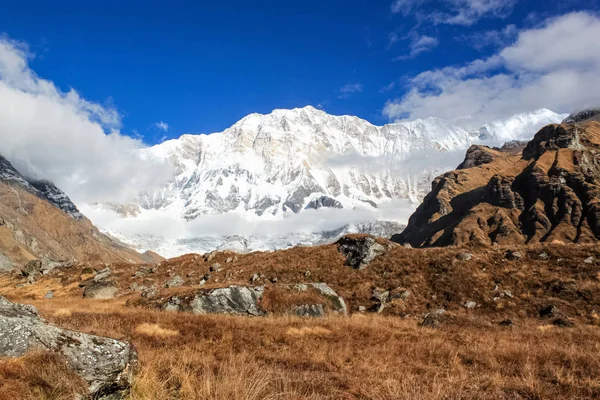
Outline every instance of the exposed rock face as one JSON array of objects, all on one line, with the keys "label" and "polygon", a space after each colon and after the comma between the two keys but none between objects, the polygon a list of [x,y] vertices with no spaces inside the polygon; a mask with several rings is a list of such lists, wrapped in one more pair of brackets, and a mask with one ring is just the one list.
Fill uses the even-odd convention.
[{"label": "exposed rock face", "polygon": [[111,339],[61,329],[49,324],[39,317],[36,309],[32,306],[23,305],[12,303],[0,296],[0,356],[13,357],[19,357],[33,350],[44,350],[61,353],[69,364],[89,385],[90,395],[94,398],[102,398],[106,396],[117,394],[129,388],[137,362],[137,355],[135,349],[127,343]]},{"label": "exposed rock face", "polygon": [[588,121],[600,121],[600,109],[589,109],[587,110],[581,111],[570,115],[561,122],[563,123],[578,123]]},{"label": "exposed rock face", "polygon": [[355,269],[365,269],[376,257],[385,253],[388,249],[383,245],[378,243],[376,239],[370,236],[354,235],[342,237],[337,243],[338,251],[347,258],[345,264]]},{"label": "exposed rock face", "polygon": [[[268,314],[262,307],[261,302],[265,291],[270,289],[263,286],[241,286],[233,285],[228,287],[200,290],[189,294],[177,295],[164,299],[150,300],[149,304],[157,308],[167,311],[189,312],[200,315],[209,314],[228,314],[262,316]],[[305,316],[322,316],[329,312],[347,316],[347,307],[344,299],[325,283],[310,283],[306,284],[286,285],[278,285],[278,288],[303,292],[313,288],[322,298],[322,302],[313,304],[297,304],[289,307],[284,313]],[[137,304],[148,304],[148,302],[142,301]]]},{"label": "exposed rock face", "polygon": [[539,131],[520,154],[498,149],[486,149],[490,156],[480,154],[474,158],[475,151],[470,151],[461,170],[451,171],[439,177],[433,182],[432,189],[416,212],[411,217],[407,227],[400,235],[394,235],[393,240],[399,243],[409,243],[414,247],[476,244],[480,245],[501,244],[521,244],[558,241],[568,243],[584,243],[597,242],[600,238],[600,123],[592,121],[548,126]]},{"label": "exposed rock face", "polygon": [[230,287],[211,290],[205,293],[200,294],[193,299],[189,304],[192,313],[197,314],[226,314],[259,315],[265,314],[260,308],[258,304],[263,293],[265,287],[254,287],[230,286]]},{"label": "exposed rock face", "polygon": [[155,260],[151,254],[144,256],[128,248],[119,242],[101,233],[90,221],[80,214],[75,205],[70,200],[67,195],[51,183],[46,181],[32,181],[25,178],[4,158],[0,156],[0,251],[16,269],[22,267],[33,258],[43,263],[43,270],[49,270],[56,266],[75,261],[84,262],[151,262]]},{"label": "exposed rock face", "polygon": [[343,205],[337,200],[333,198],[326,196],[322,196],[318,198],[309,202],[305,208],[308,209],[318,209],[323,207],[332,208],[343,208]]}]

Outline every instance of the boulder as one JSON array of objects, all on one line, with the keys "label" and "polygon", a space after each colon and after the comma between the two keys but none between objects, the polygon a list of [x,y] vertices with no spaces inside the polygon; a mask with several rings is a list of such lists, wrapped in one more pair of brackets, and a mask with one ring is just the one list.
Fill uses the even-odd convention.
[{"label": "boulder", "polygon": [[93,279],[96,282],[102,281],[109,277],[111,275],[111,271],[108,267],[98,272]]},{"label": "boulder", "polygon": [[119,289],[115,283],[106,281],[101,281],[99,282],[92,282],[86,286],[83,295],[84,298],[93,299],[110,299],[114,298]]},{"label": "boulder", "polygon": [[165,283],[165,288],[170,288],[183,286],[185,282],[183,278],[181,276],[177,275],[174,275],[170,280]]},{"label": "boulder", "polygon": [[190,303],[191,312],[195,314],[231,314],[252,315],[257,316],[266,314],[259,308],[259,302],[264,291],[264,286],[254,287],[247,287],[234,285],[224,288],[220,288],[201,293],[192,299]]},{"label": "boulder", "polygon": [[4,255],[5,254],[0,253],[0,272],[4,272],[13,270],[14,266],[10,259]]},{"label": "boulder", "polygon": [[325,283],[310,283],[309,285],[316,289],[319,293],[325,297],[330,301],[332,309],[335,312],[343,315],[347,315],[347,307],[345,302],[343,298],[337,294],[334,290]]},{"label": "boulder", "polygon": [[472,259],[473,255],[472,253],[468,253],[464,252],[466,253],[461,253],[456,257],[460,260],[466,261],[470,261]]},{"label": "boulder", "polygon": [[0,295],[0,357],[21,357],[30,351],[39,350],[56,352],[64,356],[70,367],[80,375],[89,385],[89,391],[92,398],[119,398],[130,386],[137,363],[137,354],[135,350],[130,344],[112,339],[62,329],[48,323],[39,317],[36,309],[32,306],[11,303]]},{"label": "boulder", "polygon": [[375,238],[368,236],[344,236],[336,243],[339,252],[346,257],[345,265],[349,266],[355,269],[364,269],[374,260],[379,256],[387,252],[388,248],[378,243]]},{"label": "boulder", "polygon": [[446,311],[443,309],[439,309],[425,315],[422,322],[421,321],[421,326],[426,327],[433,328],[437,328],[441,324],[441,320],[443,315]]},{"label": "boulder", "polygon": [[298,306],[294,309],[292,313],[297,316],[306,317],[325,317],[325,311],[322,304],[313,304],[311,305],[302,305]]}]

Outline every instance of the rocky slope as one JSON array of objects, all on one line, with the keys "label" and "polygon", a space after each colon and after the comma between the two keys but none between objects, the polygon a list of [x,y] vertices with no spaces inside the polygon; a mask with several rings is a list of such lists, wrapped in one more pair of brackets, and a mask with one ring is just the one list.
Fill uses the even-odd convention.
[{"label": "rocky slope", "polygon": [[30,182],[17,171],[7,160],[0,156],[0,271],[21,268],[31,261],[38,260],[37,266],[46,270],[65,263],[96,261],[101,262],[149,262],[156,258],[152,254],[142,255],[113,239],[103,234],[86,218],[81,214],[65,193],[48,181]]},{"label": "rocky slope", "polygon": [[[330,239],[332,230],[342,233],[360,232],[378,234],[382,231],[374,222],[405,222],[405,216],[425,195],[431,182],[436,175],[454,166],[454,150],[464,151],[470,144],[484,142],[503,143],[509,140],[532,137],[533,133],[546,124],[559,122],[563,117],[549,110],[517,115],[505,120],[479,124],[465,118],[448,121],[433,118],[376,126],[360,118],[349,116],[333,116],[312,107],[290,110],[276,110],[267,115],[251,114],[224,131],[207,135],[185,135],[145,150],[145,156],[168,162],[175,168],[175,175],[169,184],[141,195],[135,204],[124,205],[104,204],[104,208],[115,210],[132,223],[170,219],[180,226],[196,221],[205,228],[175,239],[111,230],[115,235],[140,249],[157,249],[155,243],[162,243],[160,250],[171,256],[191,251],[201,252],[216,248],[233,248],[240,251],[239,242],[246,241],[248,250],[267,250],[303,244],[317,244]],[[300,230],[294,227],[279,229],[276,235],[266,229],[250,232],[239,224],[227,232],[212,232],[207,227],[217,224],[214,219],[202,219],[207,216],[234,215],[241,221],[253,226],[263,222],[281,221],[295,215],[315,216],[314,210],[321,210],[319,218],[334,219],[326,210],[351,210],[363,213],[359,217],[347,212],[336,226]],[[390,208],[389,202],[405,199],[408,209],[396,214],[383,211]],[[395,225],[396,232],[402,227]]]},{"label": "rocky slope", "polygon": [[518,147],[499,149],[476,146],[469,149],[466,159],[457,170],[449,172],[435,179],[431,191],[409,221],[407,228],[400,234],[393,237],[394,241],[420,247],[474,244],[527,244],[543,242],[576,243],[596,243],[600,238],[600,123],[594,120],[598,113],[584,112],[568,117],[564,123],[545,126],[520,152]]}]

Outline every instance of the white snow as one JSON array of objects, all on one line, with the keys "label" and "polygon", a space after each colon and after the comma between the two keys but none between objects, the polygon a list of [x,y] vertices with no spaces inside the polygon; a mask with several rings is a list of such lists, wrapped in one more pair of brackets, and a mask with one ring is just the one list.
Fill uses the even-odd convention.
[{"label": "white snow", "polygon": [[[233,243],[232,247],[247,250],[281,248],[289,245],[319,243],[330,237],[330,231],[352,231],[360,221],[354,211],[364,218],[402,223],[430,189],[431,181],[442,172],[455,168],[463,160],[465,150],[473,143],[501,146],[505,141],[530,139],[544,125],[560,122],[566,116],[544,109],[477,126],[468,118],[458,118],[449,121],[433,118],[377,126],[354,116],[334,116],[310,106],[291,110],[275,110],[268,115],[251,114],[224,131],[207,135],[185,135],[142,151],[146,157],[166,160],[175,167],[175,175],[168,185],[140,194],[137,204],[140,212],[117,222],[106,215],[109,205],[102,205],[103,212],[99,214],[88,207],[88,215],[96,224],[140,250],[150,249],[169,256],[192,251],[206,251]],[[302,218],[314,219],[314,215],[303,210],[310,201],[321,196],[328,196],[340,202],[350,214],[322,213],[313,230],[300,223]],[[406,200],[402,209],[382,215],[378,207],[402,199]],[[197,223],[193,229],[157,229],[167,219],[174,226]],[[321,219],[332,219],[325,232]],[[285,225],[288,229],[275,228],[274,223]],[[289,218],[295,211],[300,218]]]}]

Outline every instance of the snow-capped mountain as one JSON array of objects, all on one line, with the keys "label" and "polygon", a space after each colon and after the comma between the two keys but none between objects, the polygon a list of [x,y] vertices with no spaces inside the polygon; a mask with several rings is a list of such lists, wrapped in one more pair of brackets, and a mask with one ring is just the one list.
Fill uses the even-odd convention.
[{"label": "snow-capped mountain", "polygon": [[[291,110],[276,110],[266,115],[252,113],[221,133],[182,136],[144,150],[144,157],[167,162],[176,170],[168,185],[140,195],[136,204],[102,206],[119,212],[125,218],[116,225],[104,224],[111,233],[143,250],[152,249],[169,256],[188,251],[200,252],[225,247],[234,240],[236,250],[268,249],[327,240],[337,232],[357,230],[363,221],[394,221],[399,223],[387,229],[397,229],[430,188],[432,179],[443,171],[455,168],[462,159],[465,148],[475,143],[498,145],[510,140],[531,138],[538,129],[547,124],[560,122],[565,116],[545,109],[530,113],[519,114],[505,120],[479,124],[468,118],[445,120],[430,118],[377,126],[354,116],[334,116],[309,106]],[[179,225],[177,229],[165,229],[165,237],[159,232],[146,233],[141,226],[151,222],[167,220]],[[407,199],[403,210],[394,210],[394,202]],[[128,230],[125,221],[138,225],[134,230]],[[263,221],[268,223],[265,229],[257,228]],[[304,221],[318,221],[312,227]],[[271,229],[278,220],[277,228]]]}]

